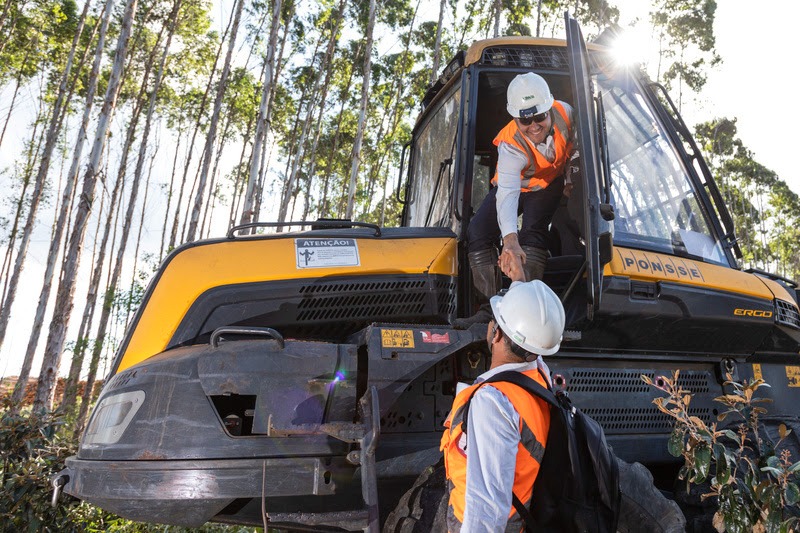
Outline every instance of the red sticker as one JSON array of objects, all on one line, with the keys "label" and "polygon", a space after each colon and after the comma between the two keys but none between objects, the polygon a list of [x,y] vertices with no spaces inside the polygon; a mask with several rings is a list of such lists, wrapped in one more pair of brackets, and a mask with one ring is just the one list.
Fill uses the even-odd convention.
[{"label": "red sticker", "polygon": [[443,333],[433,333],[429,331],[421,331],[422,341],[424,343],[445,343],[450,344],[449,332]]}]

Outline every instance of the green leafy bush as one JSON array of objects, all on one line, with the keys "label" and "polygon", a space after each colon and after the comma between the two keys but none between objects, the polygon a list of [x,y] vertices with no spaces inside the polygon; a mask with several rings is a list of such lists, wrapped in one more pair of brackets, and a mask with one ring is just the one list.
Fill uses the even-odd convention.
[{"label": "green leafy bush", "polygon": [[791,432],[783,423],[779,427],[779,441],[772,446],[765,437],[758,418],[767,412],[761,405],[770,399],[755,397],[756,390],[770,386],[761,379],[737,383],[728,374],[724,384],[729,393],[716,398],[726,409],[718,415],[718,422],[729,421],[721,430],[716,423],[708,426],[699,418],[688,413],[692,394],[678,384],[679,371],[675,371],[672,378],[663,378],[663,384],[655,385],[649,377],[643,375],[642,379],[648,384],[664,391],[667,395],[652,400],[659,410],[674,419],[674,428],[668,443],[668,449],[671,455],[684,458],[685,462],[679,473],[680,479],[685,480],[687,492],[692,484],[706,487],[708,491],[702,499],[715,498],[718,506],[713,518],[713,525],[718,532],[728,531],[732,533],[787,533],[800,531],[800,521],[797,517],[800,498],[797,475],[800,468],[800,461],[793,462],[788,450],[777,451],[780,444]]},{"label": "green leafy bush", "polygon": [[21,414],[10,409],[9,400],[5,400],[0,410],[0,457],[2,461],[0,475],[2,486],[0,493],[0,531],[73,531],[77,528],[70,526],[69,507],[63,506],[54,509],[50,504],[51,489],[50,478],[64,463],[64,459],[74,452],[74,447],[58,436],[58,429],[64,419],[51,415]]},{"label": "green leafy bush", "polygon": [[145,532],[178,533],[200,532],[211,533],[226,533],[253,532],[256,528],[249,528],[210,524],[198,529],[139,523],[124,519],[64,494],[55,508],[51,505],[52,492],[51,477],[63,468],[67,457],[76,453],[77,443],[72,434],[71,419],[61,414],[41,414],[21,412],[11,409],[11,404],[7,398],[0,401],[0,532],[101,532],[134,533]]}]

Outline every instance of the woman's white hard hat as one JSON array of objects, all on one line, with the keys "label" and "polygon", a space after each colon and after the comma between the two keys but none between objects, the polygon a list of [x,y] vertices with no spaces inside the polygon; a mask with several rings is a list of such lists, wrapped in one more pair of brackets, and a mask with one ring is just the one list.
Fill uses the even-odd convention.
[{"label": "woman's white hard hat", "polygon": [[552,107],[554,100],[547,83],[542,77],[537,74],[530,72],[515,77],[508,86],[507,93],[507,109],[513,118],[523,118],[546,112]]},{"label": "woman's white hard hat", "polygon": [[565,314],[563,306],[559,298],[546,284],[539,280],[527,282],[514,282],[504,296],[498,295],[491,298],[490,302],[495,321],[502,330],[513,342],[529,352],[541,355],[552,355],[559,350],[565,325]]}]

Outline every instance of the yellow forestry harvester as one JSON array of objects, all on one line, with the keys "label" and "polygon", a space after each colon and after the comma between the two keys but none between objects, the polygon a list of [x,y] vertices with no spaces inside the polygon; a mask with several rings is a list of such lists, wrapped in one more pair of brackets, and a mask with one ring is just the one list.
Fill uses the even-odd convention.
[{"label": "yellow forestry harvester", "polygon": [[[163,262],[127,332],[77,451],[53,483],[69,494],[133,520],[198,527],[207,521],[259,525],[294,531],[377,531],[418,474],[438,460],[441,429],[459,381],[469,381],[489,367],[484,326],[455,329],[454,320],[473,315],[480,301],[472,286],[465,242],[467,225],[489,188],[498,156],[491,140],[507,121],[505,90],[517,74],[534,71],[544,77],[557,98],[572,104],[581,156],[581,179],[554,219],[544,281],[560,295],[567,313],[567,334],[559,352],[548,359],[556,386],[569,392],[572,402],[601,423],[617,457],[646,465],[659,489],[671,489],[680,465],[666,450],[672,422],[650,403],[657,393],[640,380],[644,374],[655,382],[680,368],[680,384],[695,393],[690,412],[709,424],[717,419],[713,399],[723,393],[726,373],[738,381],[762,376],[769,384],[770,414],[762,419],[769,435],[777,436],[780,421],[800,432],[800,320],[795,282],[760,271],[741,270],[731,217],[695,142],[664,89],[637,70],[615,64],[603,46],[585,44],[576,21],[567,18],[567,40],[507,37],[477,42],[448,63],[437,83],[428,90],[407,151],[397,193],[404,205],[400,227],[385,228],[346,220],[258,224],[233,229],[226,237],[183,245]],[[280,225],[297,231],[242,236],[242,228]],[[641,516],[640,523],[619,530],[656,529],[665,518]],[[797,456],[797,441],[784,442]]]}]

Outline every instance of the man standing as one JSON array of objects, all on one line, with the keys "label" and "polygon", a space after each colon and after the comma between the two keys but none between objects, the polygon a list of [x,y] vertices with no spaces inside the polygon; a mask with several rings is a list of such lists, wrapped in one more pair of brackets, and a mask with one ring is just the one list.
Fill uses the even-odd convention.
[{"label": "man standing", "polygon": [[[532,490],[544,452],[550,423],[550,410],[548,404],[517,386],[507,382],[482,383],[504,370],[521,372],[546,387],[549,383],[549,370],[540,355],[553,355],[559,349],[565,322],[564,309],[558,297],[541,281],[523,282],[515,281],[504,296],[491,297],[492,318],[487,329],[487,341],[492,358],[490,370],[480,375],[473,386],[460,384],[441,442],[449,488],[447,526],[450,533],[521,531],[525,523],[512,506],[512,497],[516,498],[527,507],[532,497]],[[470,405],[466,419],[468,431],[464,433],[464,408],[469,399]]]},{"label": "man standing", "polygon": [[[502,236],[503,250],[499,258],[499,265],[505,273],[522,271],[526,280],[542,279],[547,256],[547,237],[548,227],[563,194],[569,195],[571,185],[565,177],[571,160],[577,157],[575,149],[572,108],[564,102],[554,100],[546,81],[534,72],[516,76],[509,85],[507,91],[507,109],[512,119],[498,134],[493,142],[498,148],[497,172],[491,182],[497,186],[492,188],[471,220],[468,229],[468,254],[475,287],[488,300],[499,290],[498,258],[496,248]],[[517,232],[517,217],[522,213],[522,228]]]}]

